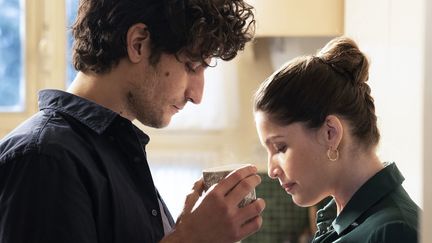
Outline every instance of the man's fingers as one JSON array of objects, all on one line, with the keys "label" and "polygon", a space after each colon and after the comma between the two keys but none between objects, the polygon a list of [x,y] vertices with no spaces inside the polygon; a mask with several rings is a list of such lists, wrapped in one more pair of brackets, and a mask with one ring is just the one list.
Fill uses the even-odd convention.
[{"label": "man's fingers", "polygon": [[199,179],[199,180],[194,183],[192,190],[186,197],[185,204],[183,209],[183,213],[190,213],[198,200],[200,197],[204,189],[204,183],[202,178]]},{"label": "man's fingers", "polygon": [[229,193],[240,181],[247,177],[248,177],[257,173],[257,168],[252,165],[248,165],[246,166],[238,169],[232,172],[224,179],[219,182],[216,186],[217,190],[224,194],[224,195]]},{"label": "man's fingers", "polygon": [[230,191],[226,195],[226,200],[228,200],[228,202],[236,204],[240,203],[246,195],[253,191],[256,187],[258,185],[261,183],[261,178],[258,174],[254,174],[247,177],[242,180]]},{"label": "man's fingers", "polygon": [[266,205],[264,200],[262,198],[258,198],[258,199],[242,208],[238,209],[241,211],[242,215],[240,219],[240,221],[245,222],[249,220],[251,218],[260,215],[265,208]]},{"label": "man's fingers", "polygon": [[261,228],[263,220],[261,215],[259,215],[249,220],[244,224],[241,226],[240,231],[240,236],[241,234],[243,239],[256,232]]},{"label": "man's fingers", "polygon": [[257,199],[257,200],[241,209],[239,210],[243,211],[243,215],[245,215],[242,220],[244,222],[241,227],[240,230],[241,234],[245,237],[256,232],[257,231],[261,228],[263,219],[262,218],[261,214],[264,209],[265,209],[265,205],[266,205],[264,200],[260,198]]}]

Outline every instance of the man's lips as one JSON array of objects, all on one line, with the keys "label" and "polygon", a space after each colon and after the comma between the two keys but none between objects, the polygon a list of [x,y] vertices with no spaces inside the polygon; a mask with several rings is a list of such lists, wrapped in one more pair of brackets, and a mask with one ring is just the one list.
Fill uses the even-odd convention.
[{"label": "man's lips", "polygon": [[184,105],[173,105],[174,108],[178,111],[182,110],[184,107]]}]

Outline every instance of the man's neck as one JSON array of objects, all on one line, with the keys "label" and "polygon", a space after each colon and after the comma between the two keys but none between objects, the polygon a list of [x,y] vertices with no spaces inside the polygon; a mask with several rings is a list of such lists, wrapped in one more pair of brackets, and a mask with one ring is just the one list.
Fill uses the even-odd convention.
[{"label": "man's neck", "polygon": [[120,80],[114,72],[110,72],[109,74],[105,74],[101,75],[97,74],[78,72],[74,80],[68,89],[68,92],[92,101],[119,114],[124,117],[132,121],[134,119],[133,115],[129,111],[127,107],[127,101],[124,97],[124,89],[121,85]]}]

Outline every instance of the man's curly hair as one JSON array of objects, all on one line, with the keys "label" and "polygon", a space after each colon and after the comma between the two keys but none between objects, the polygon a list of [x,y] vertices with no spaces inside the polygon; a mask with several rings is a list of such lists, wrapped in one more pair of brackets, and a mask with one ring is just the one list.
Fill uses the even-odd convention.
[{"label": "man's curly hair", "polygon": [[84,72],[91,71],[99,74],[109,72],[121,59],[127,55],[126,42],[126,35],[129,28],[136,23],[144,23],[149,29],[151,41],[151,51],[150,62],[156,65],[162,53],[173,54],[177,56],[183,52],[190,60],[205,62],[205,58],[214,57],[224,60],[230,60],[234,58],[239,50],[243,50],[246,42],[250,41],[253,37],[255,29],[255,21],[252,7],[242,0],[80,0],[78,15],[72,29],[74,38],[73,57],[73,63],[76,69]]}]

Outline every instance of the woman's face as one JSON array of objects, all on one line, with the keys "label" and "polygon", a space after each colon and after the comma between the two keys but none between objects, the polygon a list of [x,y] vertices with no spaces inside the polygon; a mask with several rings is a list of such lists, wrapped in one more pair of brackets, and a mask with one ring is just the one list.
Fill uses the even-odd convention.
[{"label": "woman's face", "polygon": [[329,186],[332,178],[328,178],[329,161],[326,156],[327,146],[320,141],[320,129],[313,130],[306,128],[304,124],[299,122],[284,126],[281,126],[271,121],[266,113],[259,111],[255,113],[255,120],[258,134],[262,145],[266,148],[268,155],[268,174],[271,178],[278,179],[284,190],[293,197],[293,201],[300,206],[310,206],[315,204],[324,198],[329,195]]}]

